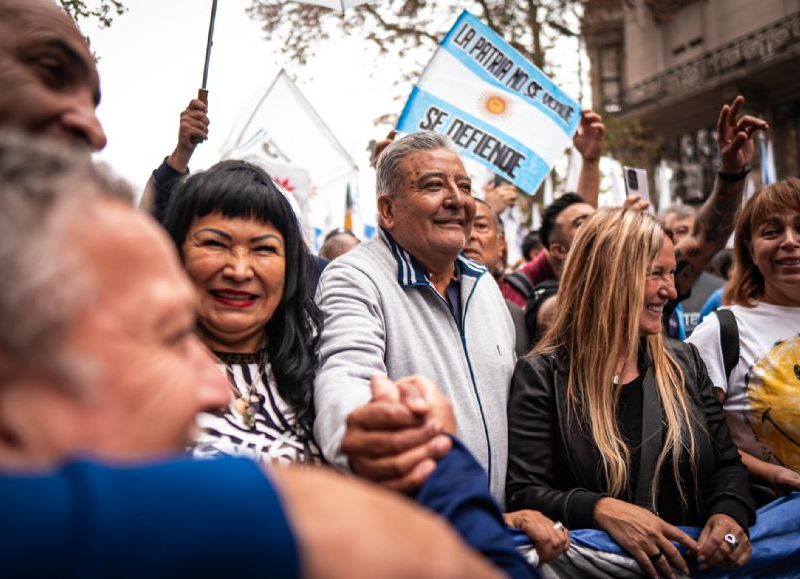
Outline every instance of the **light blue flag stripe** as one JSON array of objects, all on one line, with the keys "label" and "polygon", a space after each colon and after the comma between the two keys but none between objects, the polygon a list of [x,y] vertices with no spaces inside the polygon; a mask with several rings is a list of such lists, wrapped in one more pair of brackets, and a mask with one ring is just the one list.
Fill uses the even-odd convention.
[{"label": "light blue flag stripe", "polygon": [[[493,171],[506,178],[520,188],[531,193],[535,192],[550,170],[549,166],[532,150],[515,139],[498,130],[490,124],[475,117],[423,90],[414,87],[397,125],[397,130],[406,133],[415,133],[420,130],[419,123],[431,105],[450,113],[447,123],[437,128],[437,132],[445,134],[453,127],[454,120],[459,119],[477,128],[485,133],[510,146],[526,158],[516,169],[513,177],[494,166]],[[463,154],[491,168],[491,164],[468,148],[460,148]]]},{"label": "light blue flag stripe", "polygon": [[[532,105],[547,115],[562,128],[567,135],[571,136],[575,131],[580,121],[580,104],[566,94],[557,86],[537,67],[529,62],[515,49],[482,22],[467,11],[463,11],[454,25],[445,37],[440,46],[454,56],[482,80],[510,94],[516,95]],[[529,76],[526,86],[533,80],[542,87],[542,91],[550,94],[560,102],[570,106],[575,111],[570,116],[568,122],[549,107],[544,104],[537,98],[532,98],[524,91],[513,90],[492,75],[463,49],[455,43],[456,36],[466,23],[470,26],[513,61],[514,66],[525,72]]]}]

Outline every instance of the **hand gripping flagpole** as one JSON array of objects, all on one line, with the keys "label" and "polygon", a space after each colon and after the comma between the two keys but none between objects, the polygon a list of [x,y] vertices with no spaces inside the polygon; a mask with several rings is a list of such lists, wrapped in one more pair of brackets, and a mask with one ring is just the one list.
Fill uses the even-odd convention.
[{"label": "hand gripping flagpole", "polygon": [[213,43],[213,37],[216,13],[217,5],[217,0],[212,0],[211,14],[209,26],[205,59],[202,82],[202,85],[198,92],[198,99],[208,105],[208,94],[207,85],[211,51]]}]

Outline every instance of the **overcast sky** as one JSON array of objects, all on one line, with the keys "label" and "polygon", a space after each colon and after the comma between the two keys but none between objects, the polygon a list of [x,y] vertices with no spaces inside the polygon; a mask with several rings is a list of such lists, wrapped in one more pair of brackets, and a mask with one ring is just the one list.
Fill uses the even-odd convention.
[{"label": "overcast sky", "polygon": [[[128,12],[117,18],[109,29],[100,30],[84,24],[84,31],[91,37],[93,50],[98,55],[103,97],[98,113],[108,135],[109,146],[97,156],[137,186],[144,185],[150,171],[174,148],[180,112],[195,95],[201,83],[211,1],[199,0],[137,0],[127,2]],[[297,77],[298,85],[351,154],[362,162],[368,139],[380,136],[371,121],[384,113],[398,113],[402,105],[392,97],[411,88],[393,88],[394,77],[389,67],[376,66],[373,51],[364,49],[364,40],[347,36],[331,39],[306,67],[286,62],[279,49],[279,42],[266,42],[257,23],[250,20],[244,12],[249,0],[219,1],[208,85],[211,124],[209,141],[198,147],[191,167],[198,169],[218,161],[220,148],[234,121],[253,98],[267,87],[282,66]]]},{"label": "overcast sky", "polygon": [[[219,160],[219,152],[235,120],[245,112],[245,107],[264,91],[282,67],[297,79],[298,86],[361,167],[359,182],[362,212],[371,212],[374,174],[367,165],[366,146],[369,139],[382,138],[390,127],[374,125],[373,120],[385,114],[399,114],[411,85],[398,83],[398,59],[390,55],[379,57],[373,46],[357,36],[341,34],[321,43],[316,56],[304,67],[287,61],[280,51],[280,39],[265,40],[258,23],[249,19],[245,12],[250,0],[222,0],[218,6],[208,85],[211,126],[209,140],[198,147],[190,167],[194,170],[205,168]],[[103,97],[98,113],[107,133],[109,145],[98,156],[141,190],[150,173],[175,146],[180,113],[201,85],[211,0],[128,0],[128,11],[105,30],[83,22],[83,31],[90,36],[99,67]],[[557,53],[560,62],[568,64],[575,60],[575,41],[569,38]],[[577,96],[575,75],[568,72],[559,82],[571,94]],[[425,63],[430,54],[423,54],[419,59]]]}]

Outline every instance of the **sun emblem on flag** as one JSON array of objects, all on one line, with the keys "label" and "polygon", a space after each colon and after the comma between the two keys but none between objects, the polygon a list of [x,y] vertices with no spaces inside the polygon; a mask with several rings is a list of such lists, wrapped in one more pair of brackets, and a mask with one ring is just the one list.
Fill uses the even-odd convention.
[{"label": "sun emblem on flag", "polygon": [[510,105],[511,104],[508,98],[497,93],[491,92],[486,92],[480,95],[480,106],[482,110],[493,116],[505,116],[509,113]]}]

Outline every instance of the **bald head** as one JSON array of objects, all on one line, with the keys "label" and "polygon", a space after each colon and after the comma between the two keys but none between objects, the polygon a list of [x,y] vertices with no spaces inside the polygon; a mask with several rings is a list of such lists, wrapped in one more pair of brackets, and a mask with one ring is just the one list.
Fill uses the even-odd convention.
[{"label": "bald head", "polygon": [[348,230],[344,230],[329,234],[319,251],[319,256],[325,259],[333,260],[347,253],[361,242],[353,233]]},{"label": "bald head", "polygon": [[106,137],[95,112],[100,96],[99,81],[94,61],[84,39],[71,19],[60,7],[50,0],[0,0],[0,124],[0,128],[14,128],[33,135],[49,136],[82,149],[99,150],[106,145]]}]

